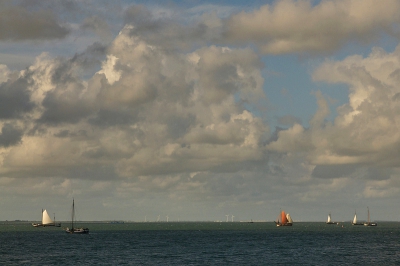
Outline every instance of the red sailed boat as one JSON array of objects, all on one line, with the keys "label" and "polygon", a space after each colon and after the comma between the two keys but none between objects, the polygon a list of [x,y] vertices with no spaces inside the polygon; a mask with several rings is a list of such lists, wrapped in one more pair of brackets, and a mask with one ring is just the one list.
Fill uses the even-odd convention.
[{"label": "red sailed boat", "polygon": [[282,212],[281,210],[280,219],[279,221],[279,216],[276,222],[275,220],[276,225],[279,226],[292,226],[293,222],[292,218],[291,218],[289,213],[286,214],[283,210]]}]

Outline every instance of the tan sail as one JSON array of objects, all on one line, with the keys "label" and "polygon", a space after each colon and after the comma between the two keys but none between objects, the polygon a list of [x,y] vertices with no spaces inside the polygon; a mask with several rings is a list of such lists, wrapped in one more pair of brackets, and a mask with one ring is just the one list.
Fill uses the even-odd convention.
[{"label": "tan sail", "polygon": [[46,209],[45,209],[42,214],[42,223],[43,225],[47,225],[54,224],[54,222],[50,217]]}]

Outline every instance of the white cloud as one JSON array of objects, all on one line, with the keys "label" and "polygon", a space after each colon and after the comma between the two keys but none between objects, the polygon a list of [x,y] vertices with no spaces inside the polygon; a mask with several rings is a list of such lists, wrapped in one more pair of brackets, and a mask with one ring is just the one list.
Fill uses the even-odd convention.
[{"label": "white cloud", "polygon": [[7,81],[8,77],[8,76],[10,73],[10,72],[7,66],[5,65],[0,65],[0,83]]},{"label": "white cloud", "polygon": [[271,5],[266,5],[253,12],[242,12],[232,16],[227,20],[226,29],[227,38],[233,41],[244,43],[254,42],[264,54],[278,54],[302,52],[316,53],[331,52],[338,49],[350,40],[356,40],[363,43],[380,37],[383,32],[396,36],[396,31],[394,25],[398,25],[400,21],[398,14],[400,10],[400,3],[395,0],[386,0],[379,5],[373,0],[344,0],[334,1],[330,0],[322,1],[315,5],[309,0],[280,0]]},{"label": "white cloud", "polygon": [[[307,156],[310,163],[318,165],[337,165],[346,164],[369,165],[383,165],[393,167],[399,167],[400,155],[396,148],[400,142],[400,134],[398,130],[400,123],[399,117],[400,105],[397,96],[400,92],[398,84],[399,80],[398,70],[400,66],[399,46],[393,53],[387,53],[381,49],[375,48],[368,57],[364,58],[360,56],[350,56],[341,61],[327,61],[315,70],[313,76],[314,80],[336,83],[346,83],[349,87],[349,103],[338,108],[338,115],[333,123],[325,121],[329,112],[329,108],[321,93],[317,93],[319,108],[310,123],[310,128],[304,129],[299,125],[295,125],[287,130],[280,131],[277,140],[269,144],[269,149],[284,152],[295,152],[300,146],[302,151],[308,151]],[[308,140],[303,142],[303,147],[299,144],[299,140]]]},{"label": "white cloud", "polygon": [[121,74],[120,73],[120,72],[115,69],[115,66],[117,62],[118,58],[112,55],[108,55],[107,57],[107,61],[103,62],[102,69],[97,73],[102,74],[104,74],[106,77],[109,84],[111,85],[120,79]]},{"label": "white cloud", "polygon": [[[143,175],[191,172],[218,169],[226,172],[231,164],[265,160],[263,144],[268,134],[268,127],[253,114],[245,110],[239,99],[251,104],[264,96],[262,89],[263,79],[260,72],[261,64],[258,57],[249,49],[237,50],[213,46],[188,53],[167,53],[158,47],[148,44],[138,36],[131,34],[132,27],[125,27],[110,47],[110,52],[100,71],[86,82],[79,79],[79,62],[66,59],[53,59],[44,54],[38,57],[35,64],[27,70],[21,72],[21,78],[29,77],[30,82],[27,88],[35,105],[35,113],[25,121],[26,132],[30,129],[34,134],[24,134],[19,145],[4,149],[1,155],[3,176],[9,173],[20,176],[29,170],[34,175],[71,175],[76,168],[97,167],[100,163],[115,170],[116,174],[126,177]],[[85,178],[93,179],[97,173],[93,168]],[[24,169],[19,175],[17,169]]]}]

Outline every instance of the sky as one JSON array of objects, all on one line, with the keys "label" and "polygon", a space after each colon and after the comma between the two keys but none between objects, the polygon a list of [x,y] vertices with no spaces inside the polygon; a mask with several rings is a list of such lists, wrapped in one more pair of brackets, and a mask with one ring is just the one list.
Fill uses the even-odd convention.
[{"label": "sky", "polygon": [[130,221],[179,221],[226,221],[226,214],[235,221],[274,221],[281,210],[289,212],[294,221],[325,221],[330,212],[334,221],[350,221],[356,211],[359,220],[366,220],[368,206],[373,220],[400,221],[400,4],[398,0],[320,0],[228,1],[170,0],[166,1],[102,0],[0,0],[0,220],[40,220],[42,208],[56,216],[56,220],[70,220],[71,199],[75,199],[77,219],[87,221],[125,220]]}]

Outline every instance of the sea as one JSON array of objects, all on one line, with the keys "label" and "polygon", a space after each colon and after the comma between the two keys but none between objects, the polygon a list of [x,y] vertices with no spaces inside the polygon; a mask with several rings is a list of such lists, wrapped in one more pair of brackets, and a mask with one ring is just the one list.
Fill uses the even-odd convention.
[{"label": "sea", "polygon": [[377,227],[353,226],[348,221],[337,225],[328,225],[322,222],[295,222],[292,227],[276,227],[273,222],[140,222],[120,222],[116,223],[98,222],[87,222],[76,225],[90,228],[89,235],[73,235],[65,233],[63,227],[70,226],[66,222],[60,227],[34,228],[29,222],[13,221],[0,222],[0,265],[171,265],[400,265],[400,222],[379,222]]}]

